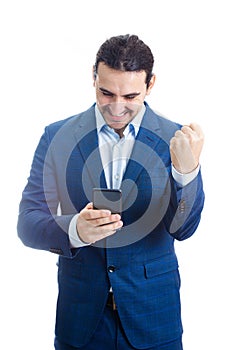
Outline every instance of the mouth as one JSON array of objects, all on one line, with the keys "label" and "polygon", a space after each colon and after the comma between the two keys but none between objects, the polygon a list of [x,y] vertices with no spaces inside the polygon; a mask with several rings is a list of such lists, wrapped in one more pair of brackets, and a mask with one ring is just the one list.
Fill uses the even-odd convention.
[{"label": "mouth", "polygon": [[132,105],[130,107],[125,103],[113,103],[111,104],[107,104],[100,106],[101,111],[107,123],[108,124],[112,124],[118,126],[116,125],[128,124],[130,120],[132,120],[136,113],[136,112]]},{"label": "mouth", "polygon": [[108,113],[111,119],[114,121],[119,122],[117,121],[122,121],[129,111],[124,111],[120,113],[116,114],[115,114],[110,111],[108,111]]}]

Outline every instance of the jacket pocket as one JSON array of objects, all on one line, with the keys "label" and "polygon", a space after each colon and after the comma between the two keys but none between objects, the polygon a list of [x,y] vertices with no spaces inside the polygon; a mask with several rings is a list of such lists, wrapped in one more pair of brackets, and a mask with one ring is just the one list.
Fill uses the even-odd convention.
[{"label": "jacket pocket", "polygon": [[169,254],[147,263],[144,265],[145,275],[146,278],[152,278],[178,269],[178,264],[176,256],[172,254]]}]

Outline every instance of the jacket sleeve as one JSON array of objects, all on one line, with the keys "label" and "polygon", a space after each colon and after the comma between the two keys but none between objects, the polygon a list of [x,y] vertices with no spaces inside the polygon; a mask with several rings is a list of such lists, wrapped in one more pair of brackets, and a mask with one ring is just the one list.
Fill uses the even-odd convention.
[{"label": "jacket sleeve", "polygon": [[37,249],[46,250],[60,255],[71,256],[71,252],[69,243],[68,228],[73,215],[64,215],[58,214],[59,202],[58,190],[54,165],[46,155],[48,151],[51,140],[48,130],[46,127],[45,132],[41,138],[34,155],[31,169],[27,184],[23,192],[19,208],[19,213],[17,225],[18,236],[26,246]]},{"label": "jacket sleeve", "polygon": [[201,173],[201,169],[196,177],[196,178],[187,185],[182,187],[172,179],[171,182],[171,193],[170,204],[167,212],[165,218],[165,224],[168,231],[174,238],[181,241],[186,239],[193,235],[197,228],[199,224],[201,218],[201,214],[203,209],[205,198]]}]

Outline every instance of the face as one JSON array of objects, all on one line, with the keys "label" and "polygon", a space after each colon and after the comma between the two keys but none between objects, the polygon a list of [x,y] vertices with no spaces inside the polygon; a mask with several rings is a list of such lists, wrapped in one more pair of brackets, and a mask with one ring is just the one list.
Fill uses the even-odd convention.
[{"label": "face", "polygon": [[129,72],[116,70],[109,67],[102,62],[100,62],[98,66],[98,72],[94,84],[96,91],[96,102],[104,118],[107,125],[108,125],[120,134],[131,121],[138,113],[141,109],[146,96],[149,95],[155,80],[155,76],[153,76],[147,89],[146,80],[146,71],[134,72]]}]

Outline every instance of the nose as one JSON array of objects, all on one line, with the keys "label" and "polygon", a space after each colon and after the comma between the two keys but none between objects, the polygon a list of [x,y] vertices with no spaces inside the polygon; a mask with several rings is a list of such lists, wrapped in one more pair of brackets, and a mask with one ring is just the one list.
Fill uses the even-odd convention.
[{"label": "nose", "polygon": [[125,104],[124,102],[114,102],[109,105],[112,115],[119,116],[121,116],[126,111]]}]

